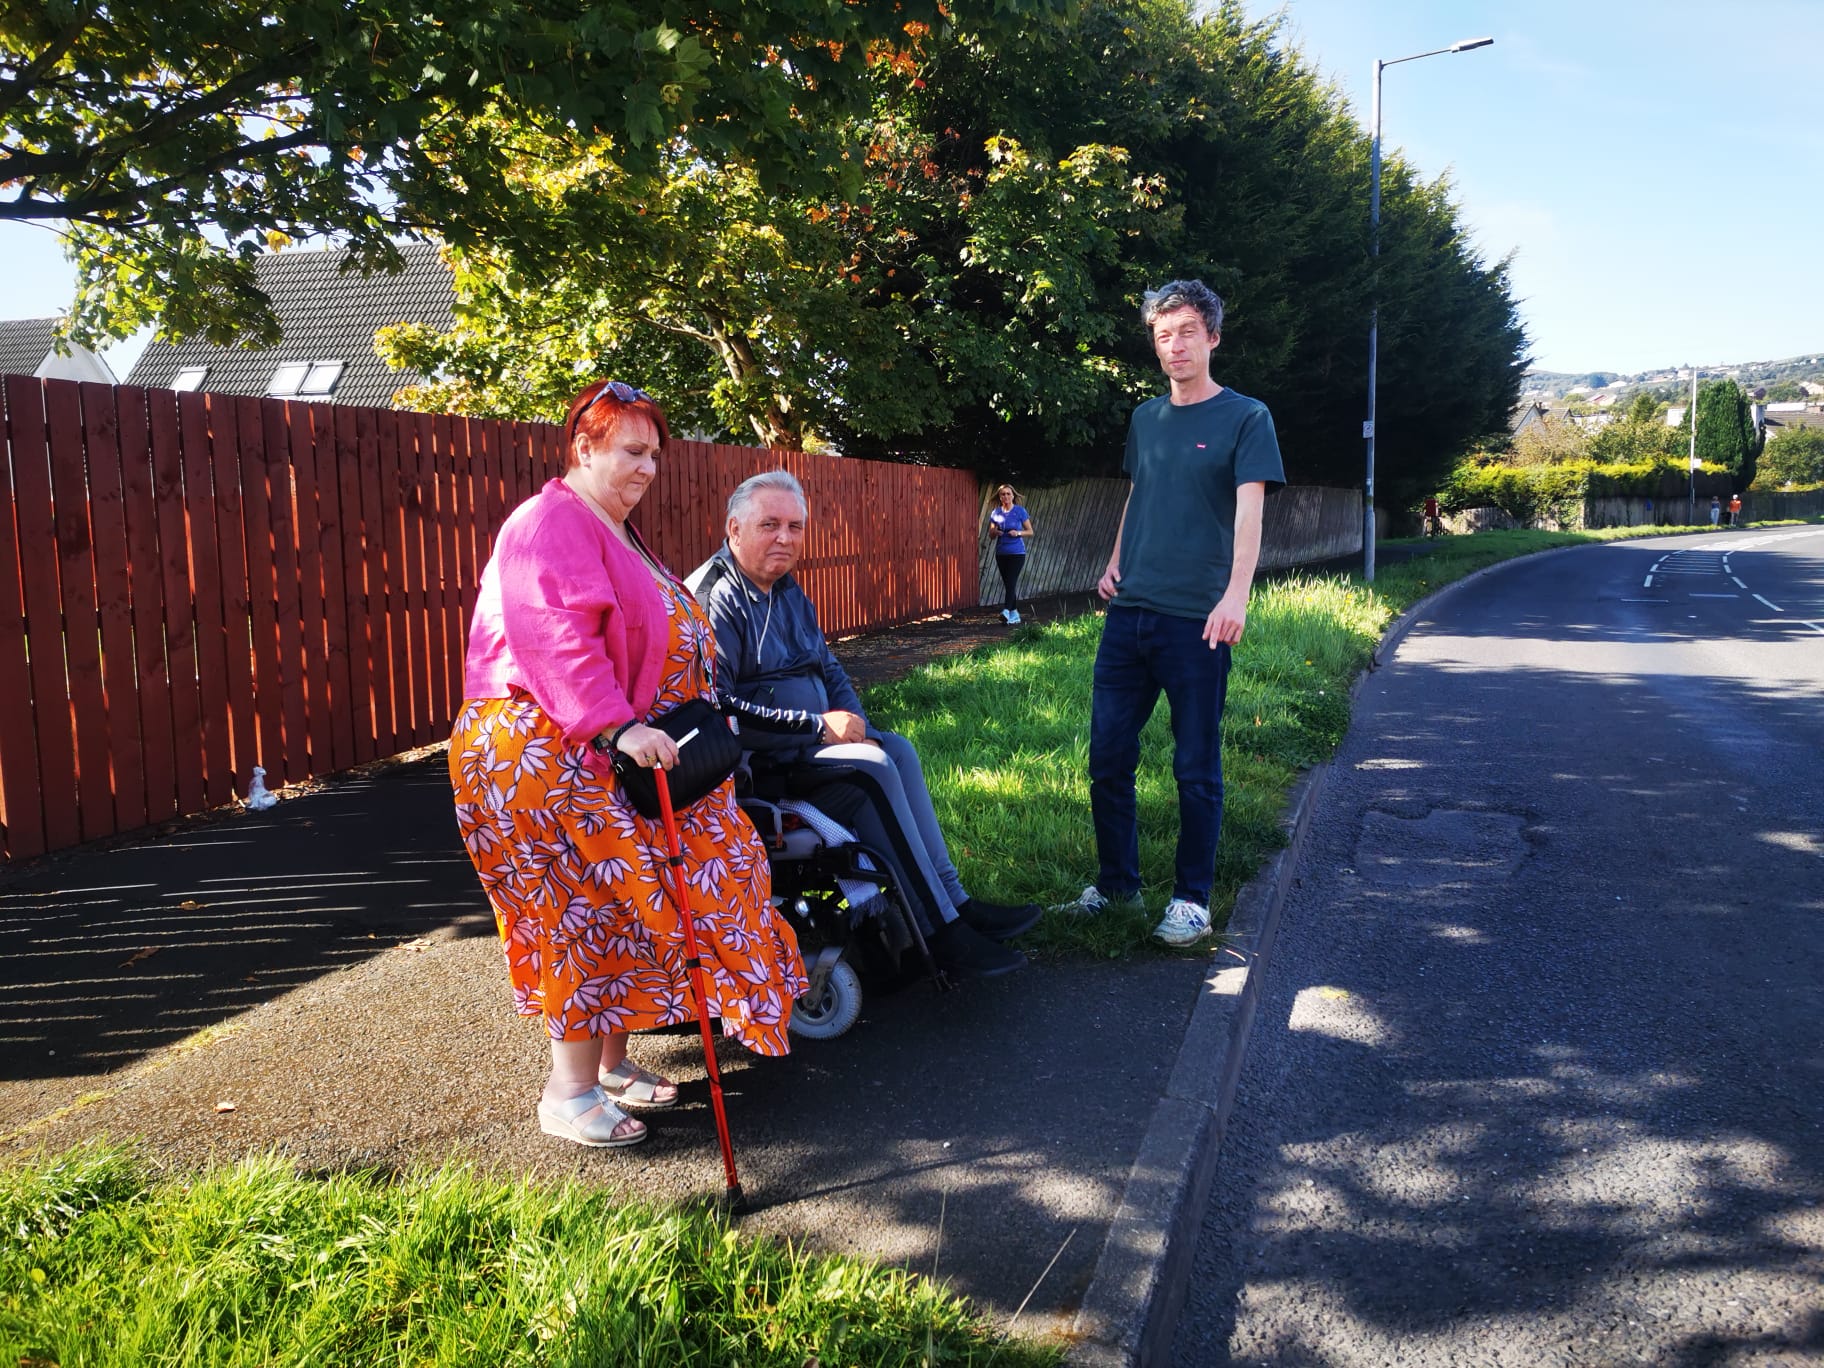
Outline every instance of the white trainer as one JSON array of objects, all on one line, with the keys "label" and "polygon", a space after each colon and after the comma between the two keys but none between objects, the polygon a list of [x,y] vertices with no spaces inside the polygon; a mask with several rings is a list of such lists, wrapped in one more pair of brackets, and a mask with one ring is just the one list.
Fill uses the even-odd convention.
[{"label": "white trainer", "polygon": [[1142,906],[1142,900],[1138,894],[1118,899],[1111,899],[1092,883],[1084,888],[1076,900],[1055,906],[1051,910],[1074,916],[1097,916],[1113,907],[1125,910],[1132,910]]},{"label": "white trainer", "polygon": [[1174,898],[1167,906],[1163,919],[1153,933],[1154,937],[1170,946],[1187,946],[1208,934],[1211,926],[1210,914],[1207,907],[1181,898]]},{"label": "white trainer", "polygon": [[1008,617],[1008,621],[1010,625],[1020,625],[1022,621],[1021,616],[1017,609],[1009,610]]},{"label": "white trainer", "polygon": [[1011,625],[1013,621],[1012,610],[1003,608],[1000,614],[1004,623]]}]

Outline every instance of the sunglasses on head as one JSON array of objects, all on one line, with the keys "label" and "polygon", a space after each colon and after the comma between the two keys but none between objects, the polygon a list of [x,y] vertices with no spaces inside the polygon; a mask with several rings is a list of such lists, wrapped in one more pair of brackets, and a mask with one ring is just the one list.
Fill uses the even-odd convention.
[{"label": "sunglasses on head", "polygon": [[579,409],[572,424],[573,429],[577,422],[605,396],[611,396],[621,404],[630,404],[642,400],[656,403],[651,396],[641,389],[619,381],[609,381],[601,387],[593,397]]}]

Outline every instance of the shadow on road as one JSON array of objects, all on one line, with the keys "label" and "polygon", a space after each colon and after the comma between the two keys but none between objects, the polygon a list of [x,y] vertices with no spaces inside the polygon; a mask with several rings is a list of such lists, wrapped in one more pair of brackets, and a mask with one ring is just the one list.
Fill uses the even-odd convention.
[{"label": "shadow on road", "polygon": [[[1683,652],[1691,633],[1659,628],[1646,605],[1613,605],[1569,621],[1506,603],[1485,613],[1456,600],[1433,631],[1409,638],[1383,696],[1344,744],[1286,921],[1231,1131],[1192,1286],[1203,1317],[1177,1341],[1177,1363],[1341,1364],[1399,1362],[1771,1364],[1814,1362],[1824,1346],[1824,1002],[1818,970],[1824,963],[1824,679],[1778,683],[1703,673],[1616,672],[1604,658],[1611,646]],[[1492,669],[1464,643],[1480,635],[1514,640],[1508,667]],[[1224,1174],[1255,1175],[1243,1190],[1222,1190]],[[1657,554],[1628,547],[1600,554],[1649,561]]]}]

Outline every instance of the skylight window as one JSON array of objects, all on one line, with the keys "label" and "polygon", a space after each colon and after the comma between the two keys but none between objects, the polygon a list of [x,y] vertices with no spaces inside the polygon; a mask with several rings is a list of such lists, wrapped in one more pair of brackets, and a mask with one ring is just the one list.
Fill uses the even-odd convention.
[{"label": "skylight window", "polygon": [[267,391],[269,397],[324,397],[332,394],[344,368],[344,361],[333,360],[309,362],[288,362],[277,366]]},{"label": "skylight window", "polygon": [[268,387],[267,394],[273,397],[291,397],[297,395],[310,369],[309,363],[284,363],[277,368]]},{"label": "skylight window", "polygon": [[176,391],[200,391],[210,369],[206,366],[190,366],[180,368],[171,384],[170,388]]}]

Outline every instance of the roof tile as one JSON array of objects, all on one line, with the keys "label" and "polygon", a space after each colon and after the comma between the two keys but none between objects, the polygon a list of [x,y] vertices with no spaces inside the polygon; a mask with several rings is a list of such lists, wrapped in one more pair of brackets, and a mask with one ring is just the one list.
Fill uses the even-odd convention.
[{"label": "roof tile", "polygon": [[419,322],[446,331],[452,324],[453,290],[450,273],[432,243],[401,244],[407,267],[399,274],[345,272],[346,249],[286,252],[255,259],[260,287],[269,294],[283,330],[283,342],[271,349],[223,348],[197,339],[176,345],[155,342],[148,346],[126,381],[134,386],[169,387],[184,367],[208,366],[201,389],[217,393],[265,395],[277,366],[287,362],[341,361],[345,365],[331,399],[338,403],[385,407],[398,390],[426,379],[420,373],[390,369],[374,352],[373,337],[378,328],[403,322]]}]

